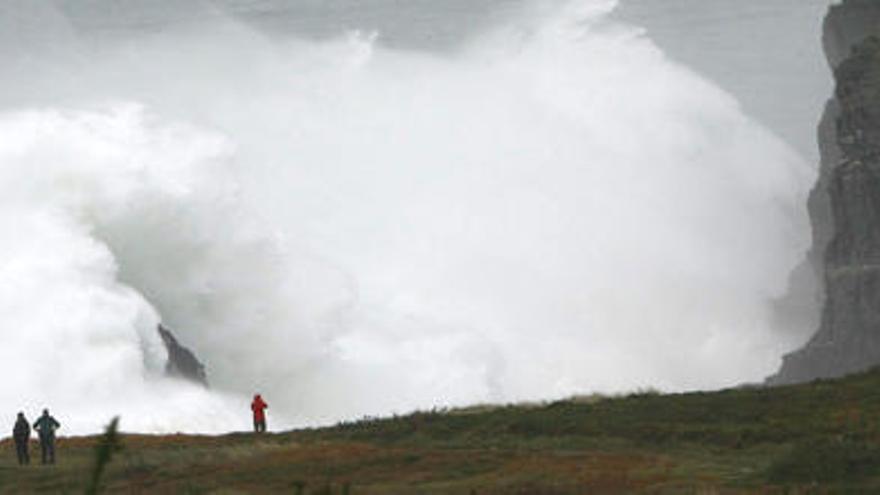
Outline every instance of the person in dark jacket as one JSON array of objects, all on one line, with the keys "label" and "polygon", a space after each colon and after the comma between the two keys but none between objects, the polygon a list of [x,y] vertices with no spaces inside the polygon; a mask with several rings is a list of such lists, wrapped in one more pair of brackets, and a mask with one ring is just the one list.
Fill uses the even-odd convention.
[{"label": "person in dark jacket", "polygon": [[251,407],[253,414],[254,430],[258,433],[266,432],[266,424],[265,409],[269,407],[263,400],[260,394],[254,395],[254,398]]},{"label": "person in dark jacket", "polygon": [[55,418],[50,415],[48,409],[44,409],[41,417],[33,425],[38,434],[40,442],[42,462],[44,464],[55,464],[55,432],[61,425]]},{"label": "person in dark jacket", "polygon": [[28,450],[31,431],[30,425],[25,417],[23,412],[19,412],[13,430],[13,436],[19,465],[28,465],[30,460]]}]

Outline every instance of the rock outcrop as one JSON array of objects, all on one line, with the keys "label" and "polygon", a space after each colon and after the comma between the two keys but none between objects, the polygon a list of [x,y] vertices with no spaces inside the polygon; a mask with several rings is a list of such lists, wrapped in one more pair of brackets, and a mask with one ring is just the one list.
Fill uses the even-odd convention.
[{"label": "rock outcrop", "polygon": [[813,227],[813,246],[808,256],[811,265],[823,275],[825,298],[820,328],[804,348],[785,356],[780,372],[766,380],[770,384],[784,384],[845,375],[880,364],[880,36],[880,2],[873,0],[848,0],[831,8],[825,22],[824,46],[836,80],[835,94],[826,107],[818,132],[822,163],[819,178],[808,203]]},{"label": "rock outcrop", "polygon": [[158,331],[168,352],[168,361],[166,365],[166,373],[170,376],[186,379],[200,384],[204,386],[208,386],[207,377],[204,365],[197,359],[193,352],[179,343],[171,331],[159,324]]},{"label": "rock outcrop", "polygon": [[834,68],[838,67],[843,61],[850,57],[853,48],[869,37],[877,34],[880,21],[880,6],[876,0],[845,0],[840,4],[832,6],[824,21],[823,34],[823,46],[830,65]]}]

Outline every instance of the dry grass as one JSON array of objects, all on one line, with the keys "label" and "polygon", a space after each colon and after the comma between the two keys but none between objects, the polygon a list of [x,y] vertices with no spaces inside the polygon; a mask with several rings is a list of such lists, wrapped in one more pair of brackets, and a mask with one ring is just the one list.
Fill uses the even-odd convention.
[{"label": "dry grass", "polygon": [[[108,466],[104,477],[104,493],[261,494],[265,493],[338,494],[550,494],[617,493],[682,494],[880,493],[880,394],[880,371],[839,380],[770,390],[754,388],[700,394],[666,395],[650,392],[611,398],[602,396],[520,406],[481,406],[460,410],[421,412],[406,416],[342,424],[329,428],[269,435],[233,434],[218,437],[125,435],[120,439],[123,447]],[[14,449],[8,440],[0,443],[0,493],[81,493],[92,467],[97,438],[61,438],[58,445],[59,464],[52,467],[14,465]]]}]

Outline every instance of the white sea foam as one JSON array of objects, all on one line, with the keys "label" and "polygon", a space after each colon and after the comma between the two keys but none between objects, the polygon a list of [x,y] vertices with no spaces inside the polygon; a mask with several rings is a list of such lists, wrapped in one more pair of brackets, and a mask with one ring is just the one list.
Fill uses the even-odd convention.
[{"label": "white sea foam", "polygon": [[[672,390],[718,387],[761,378],[772,371],[791,344],[771,330],[768,300],[784,292],[787,275],[807,245],[804,194],[811,180],[807,168],[784,144],[743,115],[734,99],[671,60],[633,29],[606,21],[613,1],[583,0],[552,8],[542,5],[456,50],[439,54],[386,48],[375,40],[381,33],[360,33],[325,41],[266,38],[229,20],[161,31],[107,48],[72,42],[69,51],[37,49],[0,83],[12,104],[0,115],[0,365],[8,378],[0,390],[3,415],[50,405],[74,431],[93,431],[118,412],[129,431],[217,431],[247,427],[247,396],[260,390],[270,404],[270,426],[280,427],[441,405],[559,397],[577,392],[655,386]],[[161,319],[206,363],[213,388],[207,391],[162,377],[166,354],[153,330]]]}]

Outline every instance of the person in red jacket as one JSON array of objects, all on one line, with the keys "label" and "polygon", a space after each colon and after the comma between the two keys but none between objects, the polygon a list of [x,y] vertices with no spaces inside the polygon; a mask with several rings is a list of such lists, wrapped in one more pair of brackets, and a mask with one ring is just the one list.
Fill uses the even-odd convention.
[{"label": "person in red jacket", "polygon": [[254,429],[256,433],[266,432],[266,424],[265,409],[268,408],[268,404],[264,402],[260,394],[256,394],[251,405],[253,415]]}]

